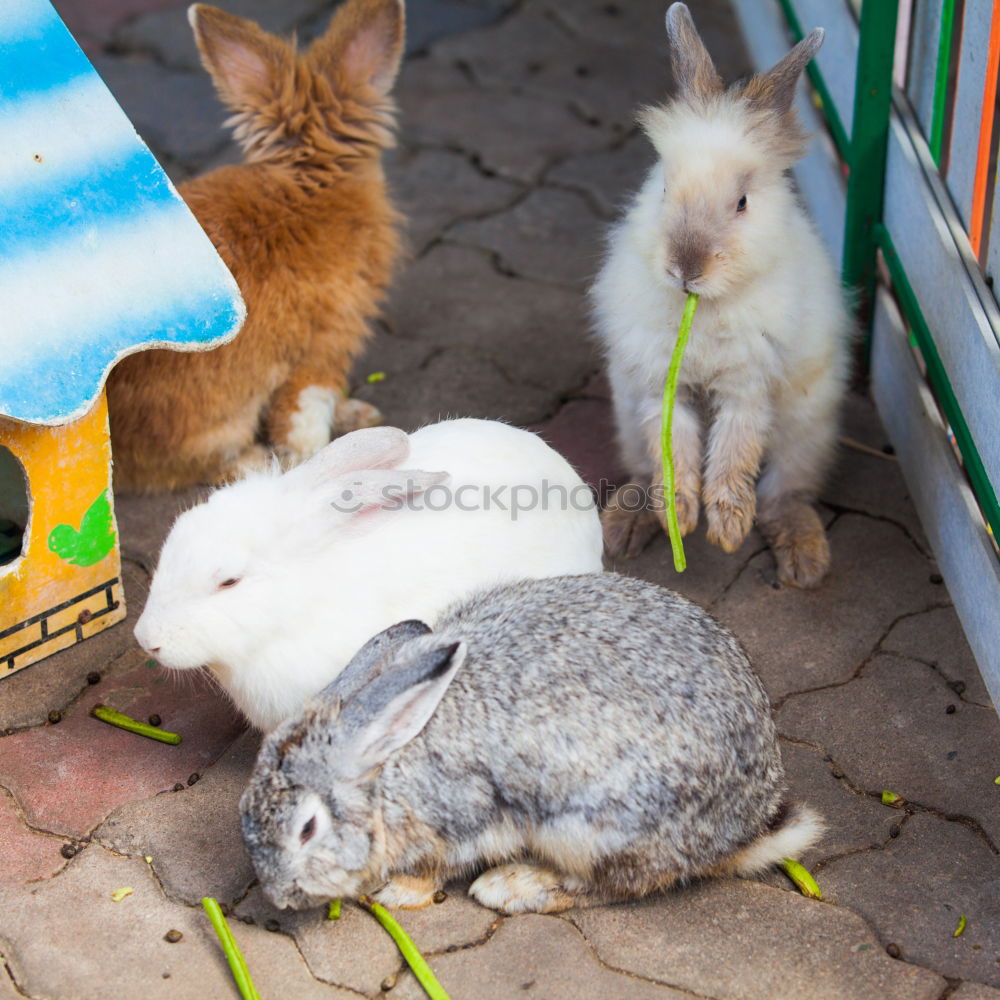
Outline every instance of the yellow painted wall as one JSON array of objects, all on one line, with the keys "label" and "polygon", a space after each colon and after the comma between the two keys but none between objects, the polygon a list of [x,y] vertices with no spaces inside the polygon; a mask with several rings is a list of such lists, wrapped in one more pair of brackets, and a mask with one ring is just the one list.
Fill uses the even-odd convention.
[{"label": "yellow painted wall", "polygon": [[[26,424],[0,417],[0,442],[22,463],[28,482],[30,513],[20,558],[0,569],[0,684],[5,676],[121,620],[125,615],[120,558],[111,487],[111,459],[106,400],[103,392],[88,414],[60,428]],[[104,515],[102,496],[106,497],[108,519]],[[75,565],[73,560],[84,562],[97,559],[90,565]]]}]

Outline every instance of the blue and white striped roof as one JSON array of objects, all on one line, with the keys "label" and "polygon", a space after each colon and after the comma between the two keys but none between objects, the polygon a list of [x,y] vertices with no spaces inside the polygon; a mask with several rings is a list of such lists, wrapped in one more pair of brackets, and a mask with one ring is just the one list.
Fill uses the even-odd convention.
[{"label": "blue and white striped roof", "polygon": [[236,283],[205,234],[47,0],[1,0],[0,5],[0,414],[42,424],[61,424],[85,413],[98,395],[108,372],[118,358],[148,346],[204,349],[234,337],[246,314]]}]

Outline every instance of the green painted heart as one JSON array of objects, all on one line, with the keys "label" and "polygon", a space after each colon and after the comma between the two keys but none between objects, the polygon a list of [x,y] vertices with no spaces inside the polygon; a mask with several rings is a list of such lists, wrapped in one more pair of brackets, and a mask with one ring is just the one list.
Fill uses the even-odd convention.
[{"label": "green painted heart", "polygon": [[62,559],[74,565],[85,567],[95,564],[107,556],[114,546],[116,536],[112,526],[111,506],[105,489],[83,515],[79,530],[68,524],[60,524],[53,528],[48,539],[48,548]]}]

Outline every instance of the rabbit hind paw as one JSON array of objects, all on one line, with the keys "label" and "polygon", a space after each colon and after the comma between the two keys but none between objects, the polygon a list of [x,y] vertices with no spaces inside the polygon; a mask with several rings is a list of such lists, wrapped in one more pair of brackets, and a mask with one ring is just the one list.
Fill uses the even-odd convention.
[{"label": "rabbit hind paw", "polygon": [[512,863],[489,869],[477,878],[469,888],[469,894],[484,906],[509,914],[530,912],[543,913],[559,912],[579,904],[584,885],[580,880],[543,867],[520,863]]}]

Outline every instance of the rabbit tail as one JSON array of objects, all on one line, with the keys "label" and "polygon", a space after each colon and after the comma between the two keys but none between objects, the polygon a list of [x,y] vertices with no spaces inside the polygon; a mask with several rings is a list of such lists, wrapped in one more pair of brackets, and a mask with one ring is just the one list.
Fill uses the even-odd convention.
[{"label": "rabbit tail", "polygon": [[812,809],[801,804],[785,802],[781,805],[769,822],[766,830],[754,841],[731,856],[725,867],[733,873],[744,876],[756,874],[789,858],[797,859],[822,836],[826,827],[822,818]]}]

